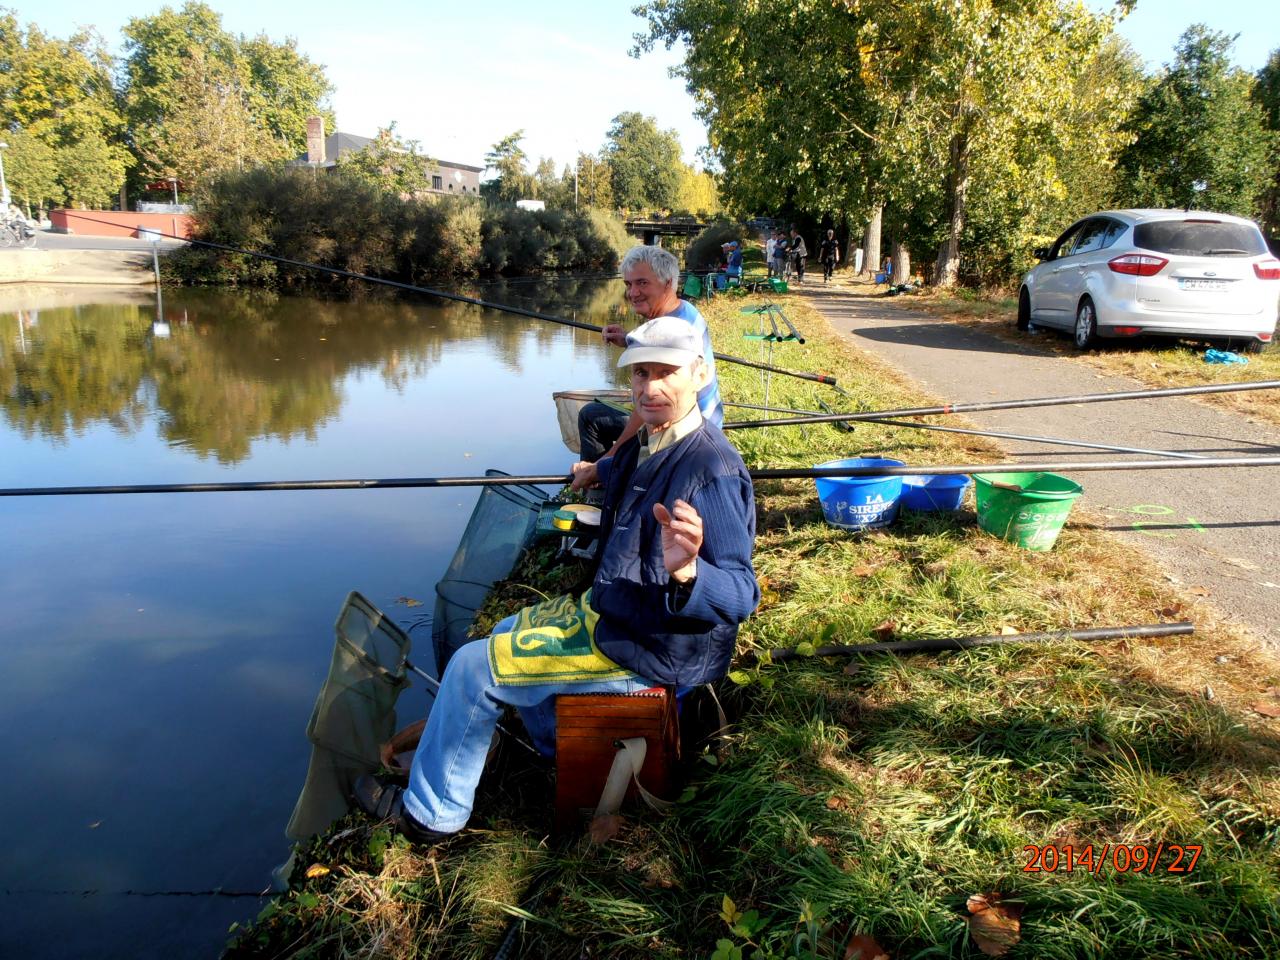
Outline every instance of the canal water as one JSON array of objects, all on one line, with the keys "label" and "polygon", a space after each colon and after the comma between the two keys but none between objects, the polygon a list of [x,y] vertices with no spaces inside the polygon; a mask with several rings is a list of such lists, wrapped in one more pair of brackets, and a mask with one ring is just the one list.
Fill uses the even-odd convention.
[{"label": "canal water", "polygon": [[[310,752],[304,729],[332,652],[334,619],[349,590],[359,590],[405,626],[422,620],[478,495],[473,489],[0,498],[0,957],[160,957],[217,955],[231,923],[256,916],[273,867],[289,853],[283,831],[304,777]],[[481,474],[490,466],[521,474],[565,473],[573,457],[559,439],[552,390],[615,385],[615,354],[595,334],[463,305],[384,297],[354,300],[201,290],[167,290],[160,308],[151,295],[125,290],[0,291],[0,487]],[[603,324],[620,303],[621,285],[615,281],[580,285],[512,284],[479,295]],[[414,630],[416,643],[429,643],[429,628]]]}]

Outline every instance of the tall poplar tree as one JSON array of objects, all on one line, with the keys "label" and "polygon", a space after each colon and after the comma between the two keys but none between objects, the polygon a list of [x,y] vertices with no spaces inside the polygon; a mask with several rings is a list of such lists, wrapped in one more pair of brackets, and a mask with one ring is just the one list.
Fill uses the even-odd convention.
[{"label": "tall poplar tree", "polygon": [[1177,44],[1175,58],[1148,92],[1141,97],[1126,127],[1135,137],[1119,158],[1118,200],[1128,206],[1198,208],[1253,217],[1258,215],[1261,198],[1275,174],[1271,162],[1275,135],[1267,130],[1263,108],[1251,98],[1256,78],[1230,64],[1230,52],[1234,38],[1198,24],[1184,32]]}]

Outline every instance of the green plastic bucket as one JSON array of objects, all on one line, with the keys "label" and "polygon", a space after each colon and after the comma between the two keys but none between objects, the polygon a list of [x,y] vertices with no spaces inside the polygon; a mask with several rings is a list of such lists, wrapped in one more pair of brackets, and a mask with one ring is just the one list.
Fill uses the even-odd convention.
[{"label": "green plastic bucket", "polygon": [[1083,491],[1082,487],[1065,477],[1049,473],[1010,473],[986,475],[975,474],[977,514],[979,526],[982,530],[1032,551],[1047,551],[1051,549],[1069,514],[1073,503]]}]

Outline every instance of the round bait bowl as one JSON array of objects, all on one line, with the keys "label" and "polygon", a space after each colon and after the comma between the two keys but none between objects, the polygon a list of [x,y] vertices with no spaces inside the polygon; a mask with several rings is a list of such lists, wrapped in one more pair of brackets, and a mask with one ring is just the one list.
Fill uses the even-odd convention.
[{"label": "round bait bowl", "polygon": [[960,508],[966,491],[971,482],[970,477],[962,474],[950,475],[906,476],[902,478],[902,491],[900,502],[902,507],[919,511],[954,511]]},{"label": "round bait bowl", "polygon": [[[816,478],[815,482],[825,518],[830,525],[852,531],[860,531],[885,527],[892,523],[897,515],[902,486],[902,476],[867,476],[832,478]],[[902,467],[904,462],[893,459],[869,458],[851,458],[830,461],[816,465],[818,469],[837,467],[859,468]]]}]

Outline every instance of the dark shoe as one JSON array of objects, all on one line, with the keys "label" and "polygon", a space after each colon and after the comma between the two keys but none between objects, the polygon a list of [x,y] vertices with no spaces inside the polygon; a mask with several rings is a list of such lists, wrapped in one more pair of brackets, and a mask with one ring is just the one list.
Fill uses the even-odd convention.
[{"label": "dark shoe", "polygon": [[353,787],[352,796],[358,806],[368,815],[374,819],[387,822],[414,844],[433,845],[448,839],[452,834],[432,830],[420,824],[410,816],[403,806],[404,789],[397,785],[382,782],[372,774],[360,776]]}]

